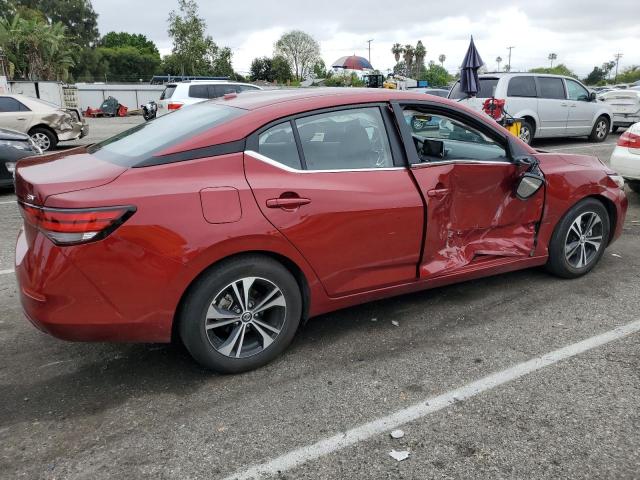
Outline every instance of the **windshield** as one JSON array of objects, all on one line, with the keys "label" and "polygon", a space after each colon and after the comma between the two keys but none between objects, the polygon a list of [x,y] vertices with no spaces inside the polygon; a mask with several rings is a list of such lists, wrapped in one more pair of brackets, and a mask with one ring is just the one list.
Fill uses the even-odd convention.
[{"label": "windshield", "polygon": [[126,167],[133,167],[140,166],[148,159],[170,146],[239,116],[243,114],[245,110],[218,104],[205,102],[190,106],[139,125],[99,143],[93,145],[87,150],[98,158]]},{"label": "windshield", "polygon": [[[494,96],[495,89],[498,83],[499,79],[497,78],[479,78],[479,84],[480,88],[478,94],[475,96],[478,98],[489,98]],[[453,87],[449,96],[449,98],[454,99],[462,99],[467,98],[466,93],[462,92],[460,88],[460,81],[457,81]]]}]

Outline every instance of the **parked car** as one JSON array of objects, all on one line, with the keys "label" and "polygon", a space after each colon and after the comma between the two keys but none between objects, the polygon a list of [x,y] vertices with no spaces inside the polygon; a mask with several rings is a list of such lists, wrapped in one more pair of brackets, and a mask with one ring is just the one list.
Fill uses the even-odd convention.
[{"label": "parked car", "polygon": [[[78,151],[36,161],[22,160],[16,168],[16,193],[25,223],[17,241],[15,266],[21,301],[28,318],[40,329],[60,338],[82,341],[166,342],[179,337],[197,361],[220,372],[238,372],[262,366],[285,350],[302,322],[310,317],[372,300],[513,270],[544,265],[558,276],[573,278],[586,274],[597,264],[607,246],[621,234],[627,206],[623,179],[593,156],[537,152],[487,117],[446,99],[387,89],[278,90],[205,102],[140,125],[113,138]],[[410,126],[414,117],[439,124],[439,128],[414,132]]]},{"label": "parked car", "polygon": [[23,158],[41,154],[41,150],[28,135],[17,131],[4,129],[0,129],[0,187],[8,187],[13,186],[14,173],[16,162]]},{"label": "parked car", "polygon": [[195,80],[183,82],[167,84],[158,102],[158,108],[157,115],[160,116],[171,112],[181,108],[186,105],[190,105],[202,102],[202,101],[221,97],[229,93],[239,93],[245,91],[252,91],[263,90],[258,86],[244,83],[232,82],[220,80]]},{"label": "parked car", "polygon": [[79,108],[63,108],[51,103],[38,99],[22,95],[12,95],[0,94],[0,127],[19,131],[28,134],[42,151],[52,150],[57,146],[58,142],[74,140],[84,137],[88,134],[88,127]]},{"label": "parked car", "polygon": [[447,98],[449,94],[449,90],[447,89],[435,88],[424,88],[420,87],[418,88],[412,88],[408,90],[412,92],[427,94],[433,95],[445,98]]},{"label": "parked car", "polygon": [[610,162],[612,168],[625,178],[630,188],[635,192],[640,193],[640,123],[636,123],[629,127],[619,138],[616,146],[611,156]]},{"label": "parked car", "polygon": [[613,127],[612,131],[615,132],[620,128],[625,128],[635,123],[640,122],[640,93],[631,89],[625,90],[613,90],[599,95],[598,99],[610,106],[613,113]]},{"label": "parked car", "polygon": [[602,142],[607,138],[612,126],[613,114],[609,106],[596,101],[596,94],[589,92],[585,86],[573,78],[555,75],[524,73],[493,73],[479,76],[480,90],[476,97],[469,98],[461,91],[459,81],[453,86],[449,98],[456,99],[476,110],[481,111],[484,100],[491,97],[505,100],[505,111],[514,117],[523,119],[520,136],[522,140],[529,144],[536,138],[588,136],[592,142]]}]

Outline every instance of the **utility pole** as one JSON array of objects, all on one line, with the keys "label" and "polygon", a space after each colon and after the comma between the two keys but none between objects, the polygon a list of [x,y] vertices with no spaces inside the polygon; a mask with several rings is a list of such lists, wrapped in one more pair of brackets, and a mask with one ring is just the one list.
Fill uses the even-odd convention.
[{"label": "utility pole", "polygon": [[509,50],[508,63],[508,65],[509,69],[507,70],[511,71],[511,65],[512,49],[516,47],[513,46],[510,46],[506,48]]},{"label": "utility pole", "polygon": [[369,39],[368,41],[367,39],[368,47],[368,58],[370,64],[371,62],[371,42],[375,39]]},{"label": "utility pole", "polygon": [[619,52],[614,55],[614,58],[616,62],[616,69],[615,74],[614,83],[617,83],[618,70],[619,62],[620,58],[623,57],[623,54]]}]

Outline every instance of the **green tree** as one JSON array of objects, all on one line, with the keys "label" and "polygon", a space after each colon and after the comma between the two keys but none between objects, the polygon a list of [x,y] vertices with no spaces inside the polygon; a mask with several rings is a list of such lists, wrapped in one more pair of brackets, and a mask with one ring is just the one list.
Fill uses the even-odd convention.
[{"label": "green tree", "polygon": [[47,20],[50,25],[57,23],[62,23],[66,28],[66,34],[77,47],[87,47],[95,45],[99,37],[97,22],[98,15],[94,10],[90,0],[12,0],[15,7],[24,7],[41,12]]},{"label": "green tree", "polygon": [[422,72],[425,67],[424,61],[427,53],[427,51],[423,44],[421,40],[419,40],[416,45],[414,50],[415,64],[414,69],[414,73],[416,77]]},{"label": "green tree", "polygon": [[145,35],[139,34],[133,34],[126,32],[118,32],[112,31],[103,36],[98,42],[98,46],[102,47],[111,48],[132,47],[141,53],[146,53],[159,56],[159,52],[157,47],[154,42],[148,39]]},{"label": "green tree", "polygon": [[576,74],[563,64],[559,64],[554,67],[550,68],[551,67],[542,67],[530,69],[529,72],[534,73],[542,73],[569,76],[574,78],[578,78]]},{"label": "green tree", "polygon": [[308,34],[299,30],[295,30],[284,33],[275,45],[275,53],[284,57],[289,61],[293,68],[295,79],[302,80],[308,74],[320,57],[320,48],[318,42]]},{"label": "green tree", "polygon": [[264,56],[266,57],[256,58],[252,61],[250,69],[250,78],[252,81],[263,80],[261,81],[274,82],[274,77],[272,67],[273,61],[271,58]]},{"label": "green tree", "polygon": [[430,62],[428,67],[424,69],[421,73],[419,77],[420,80],[426,80],[431,87],[436,87],[445,86],[452,81],[452,77],[446,69],[440,65],[439,65],[434,62]]},{"label": "green tree", "polygon": [[392,47],[391,51],[394,56],[396,62],[397,64],[400,60],[401,55],[404,53],[404,49],[400,43],[394,43]]},{"label": "green tree", "polygon": [[272,60],[272,68],[274,80],[280,83],[286,83],[292,80],[293,78],[291,65],[287,58],[281,55],[275,55]]},{"label": "green tree", "polygon": [[618,82],[623,83],[633,83],[640,80],[640,65],[635,65],[628,67],[618,74]]},{"label": "green tree", "polygon": [[603,69],[595,65],[593,69],[589,74],[584,80],[585,84],[590,85],[596,85],[606,80],[607,74]]},{"label": "green tree", "polygon": [[327,74],[327,71],[325,62],[321,59],[319,59],[313,66],[312,70],[316,78],[326,78]]},{"label": "green tree", "polygon": [[403,57],[406,68],[405,76],[410,77],[413,71],[414,63],[415,50],[413,46],[407,43],[404,48],[403,52]]},{"label": "green tree", "polygon": [[6,54],[16,77],[31,80],[65,80],[68,75],[69,69],[74,63],[71,46],[66,34],[66,27],[60,23],[49,24],[39,18],[31,19],[22,18],[19,13],[11,19],[0,19],[0,47]]},{"label": "green tree", "polygon": [[180,74],[187,75],[216,75],[222,72],[233,74],[231,66],[231,50],[227,48],[219,49],[210,35],[205,35],[206,25],[204,19],[199,16],[198,6],[195,0],[179,0],[179,12],[171,11],[168,19],[169,27],[168,32],[173,41],[172,62],[180,67]]}]

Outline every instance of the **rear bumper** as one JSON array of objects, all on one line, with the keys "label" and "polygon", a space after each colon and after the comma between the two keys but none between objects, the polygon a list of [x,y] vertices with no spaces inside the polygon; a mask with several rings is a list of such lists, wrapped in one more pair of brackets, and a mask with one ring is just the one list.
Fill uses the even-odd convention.
[{"label": "rear bumper", "polygon": [[25,314],[29,321],[40,330],[58,338],[73,341],[148,342],[168,342],[171,336],[171,324],[149,315],[145,318],[127,318],[119,308],[114,300],[104,295],[94,284],[65,254],[62,248],[56,246],[38,232],[23,230],[19,234],[16,246],[15,270],[18,283],[20,300]]},{"label": "rear bumper", "polygon": [[613,119],[613,126],[623,127],[627,127],[632,125],[632,124],[640,122],[640,115],[636,114],[614,114]]},{"label": "rear bumper", "polygon": [[616,147],[611,157],[610,162],[611,168],[626,179],[640,180],[640,152],[636,154],[631,152],[630,149],[623,147]]}]

